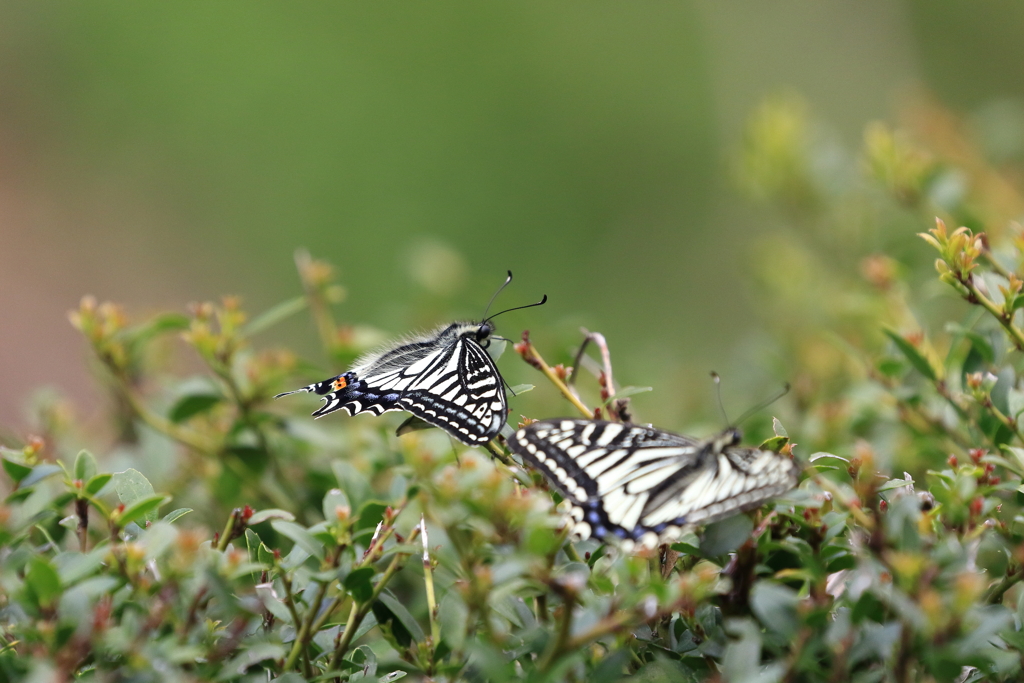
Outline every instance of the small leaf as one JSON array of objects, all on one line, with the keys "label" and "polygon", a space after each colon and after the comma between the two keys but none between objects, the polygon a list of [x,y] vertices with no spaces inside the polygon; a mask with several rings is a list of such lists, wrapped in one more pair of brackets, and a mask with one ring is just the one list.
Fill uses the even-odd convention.
[{"label": "small leaf", "polygon": [[486,351],[493,361],[498,361],[506,349],[507,345],[506,340],[492,337]]},{"label": "small leaf", "polygon": [[34,467],[29,475],[18,484],[23,487],[33,486],[44,479],[64,471],[59,465],[48,463],[44,463]]},{"label": "small leaf", "polygon": [[772,418],[773,430],[776,436],[783,437],[788,437],[788,433],[783,426],[781,422],[775,417]]},{"label": "small leaf", "polygon": [[[374,604],[372,609],[379,623],[391,621],[393,631],[399,643],[407,646],[411,640],[422,641],[424,637],[422,629],[404,605],[394,597],[386,592],[382,592]],[[398,629],[399,624],[407,632],[404,639]],[[382,605],[386,609],[379,609]],[[388,618],[388,611],[392,618]]]},{"label": "small leaf", "polygon": [[[993,363],[995,356],[993,348],[988,339],[978,332],[968,329],[956,323],[951,322],[946,324],[945,328],[947,332],[965,337],[971,341],[972,348],[979,354],[986,363]],[[1024,299],[1018,299],[1015,303],[1015,308],[1019,307],[1023,304]]]},{"label": "small leaf", "polygon": [[919,372],[932,381],[937,381],[937,376],[934,369],[928,360],[918,351],[916,347],[903,337],[891,329],[883,328],[883,332],[888,336],[902,353]]},{"label": "small leaf", "polygon": [[97,495],[113,477],[113,474],[107,473],[102,473],[91,477],[86,483],[84,487],[85,493],[91,496]]},{"label": "small leaf", "polygon": [[789,441],[788,436],[776,436],[768,439],[761,443],[759,447],[760,449],[778,453]]},{"label": "small leaf", "polygon": [[740,514],[708,525],[700,542],[700,549],[702,554],[709,557],[716,557],[733,551],[740,547],[750,536],[753,529],[753,521],[746,515]]},{"label": "small leaf", "polygon": [[81,450],[76,457],[74,464],[74,479],[87,482],[95,476],[97,472],[97,464],[93,455],[88,450]]},{"label": "small leaf", "polygon": [[797,594],[791,589],[783,585],[765,580],[756,582],[751,592],[750,599],[751,609],[764,626],[768,629],[779,633],[787,637],[792,636],[796,631],[799,623],[796,610],[798,599]]},{"label": "small leaf", "polygon": [[277,520],[294,521],[295,518],[293,514],[287,511],[278,509],[266,509],[254,513],[247,522],[251,526],[270,520]]},{"label": "small leaf", "polygon": [[298,546],[311,555],[323,561],[324,555],[323,545],[314,538],[306,529],[295,523],[280,519],[276,519],[271,522],[271,526],[278,532],[292,540]]},{"label": "small leaf", "polygon": [[27,571],[25,575],[25,583],[31,591],[38,606],[44,609],[52,606],[61,593],[61,584],[57,571],[44,557],[34,556],[29,561]]},{"label": "small leaf", "polygon": [[155,493],[154,488],[147,478],[140,472],[130,467],[122,472],[114,473],[113,478],[115,490],[121,503],[127,507],[142,499],[152,497]]},{"label": "small leaf", "polygon": [[605,401],[604,405],[608,405],[613,401],[617,399],[622,399],[642,393],[653,391],[653,387],[640,387],[628,386],[620,389],[612,396]]},{"label": "small leaf", "polygon": [[4,457],[2,461],[3,468],[15,483],[19,483],[32,472],[32,467]]},{"label": "small leaf", "polygon": [[882,492],[908,486],[913,486],[914,482],[912,479],[892,479],[883,484],[876,489],[878,492]]},{"label": "small leaf", "polygon": [[366,502],[360,509],[359,514],[359,518],[355,526],[356,531],[369,528],[371,529],[376,527],[378,523],[382,521],[384,513],[389,506],[385,503],[370,500]]},{"label": "small leaf", "polygon": [[347,496],[344,492],[336,488],[330,490],[325,496],[322,505],[322,509],[325,519],[329,522],[335,522],[338,518],[338,508],[349,509],[349,514],[351,514],[351,506]]},{"label": "small leaf", "polygon": [[162,521],[168,523],[172,523],[184,516],[194,511],[190,508],[180,508],[170,512],[163,517]]},{"label": "small leaf", "polygon": [[171,409],[168,416],[171,421],[175,423],[182,423],[195,416],[204,413],[208,411],[222,401],[222,397],[214,394],[190,394],[179,399]]},{"label": "small leaf", "polygon": [[152,337],[163,333],[186,330],[191,324],[189,318],[179,313],[165,313],[156,316],[148,321],[128,330],[128,336],[136,343],[143,343]]},{"label": "small leaf", "polygon": [[123,510],[117,518],[117,524],[123,528],[131,522],[154,522],[157,518],[157,511],[160,506],[171,498],[162,494],[155,494],[138,500],[134,503]]},{"label": "small leaf", "polygon": [[358,603],[363,603],[371,598],[373,590],[372,579],[377,571],[371,567],[363,567],[352,571],[343,581],[343,586],[352,596]]},{"label": "small leaf", "polygon": [[250,337],[271,327],[306,308],[307,304],[307,298],[304,294],[275,305],[258,315],[242,327],[241,334],[246,337]]}]

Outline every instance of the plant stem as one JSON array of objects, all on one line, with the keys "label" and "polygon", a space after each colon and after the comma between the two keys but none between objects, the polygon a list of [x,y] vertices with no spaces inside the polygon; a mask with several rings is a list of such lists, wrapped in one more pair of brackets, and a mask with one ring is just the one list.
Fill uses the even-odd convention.
[{"label": "plant stem", "polygon": [[[328,671],[335,670],[341,660],[351,644],[355,633],[361,623],[384,588],[398,570],[400,562],[409,556],[407,553],[397,553],[374,588],[371,595],[365,602],[359,603],[354,601],[344,631],[327,667]],[[407,541],[412,542],[419,533],[419,527],[414,528]]]},{"label": "plant stem", "polygon": [[1004,312],[1003,307],[997,305],[977,288],[971,276],[960,281],[970,294],[964,297],[970,302],[979,304],[989,312],[1003,327],[1009,335],[1017,350],[1024,351],[1024,332],[1013,323],[1013,312]]},{"label": "plant stem", "polygon": [[83,554],[87,551],[88,531],[88,500],[84,498],[76,498],[76,512],[79,519],[77,529],[78,538],[80,546],[80,550]]},{"label": "plant stem", "polygon": [[564,652],[571,651],[567,646],[570,640],[573,612],[573,608],[575,604],[575,598],[565,596],[558,624],[558,632],[555,639],[538,664],[538,670],[547,671],[561,656]]},{"label": "plant stem", "polygon": [[540,355],[528,339],[524,339],[523,345],[519,350],[524,359],[530,364],[539,369],[572,404],[588,419],[593,419],[594,415],[556,374]]},{"label": "plant stem", "polygon": [[989,604],[994,604],[1000,602],[1006,591],[1024,579],[1024,573],[1019,566],[1016,570],[1012,570],[1005,575],[1000,581],[989,588],[985,595],[985,602]]},{"label": "plant stem", "polygon": [[425,524],[425,519],[422,514],[420,526],[423,551],[423,563],[426,595],[428,610],[428,618],[430,626],[432,652],[435,651],[440,641],[440,632],[437,617],[437,607],[429,548],[428,536]]}]

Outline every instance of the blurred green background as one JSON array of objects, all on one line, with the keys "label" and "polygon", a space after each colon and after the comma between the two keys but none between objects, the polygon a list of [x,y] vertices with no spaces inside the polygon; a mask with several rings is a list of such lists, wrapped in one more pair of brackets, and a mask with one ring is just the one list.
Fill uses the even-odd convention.
[{"label": "blurred green background", "polygon": [[[510,307],[550,295],[548,306],[499,319],[499,330],[511,336],[528,327],[549,359],[566,362],[580,324],[607,334],[620,383],[656,387],[635,400],[639,416],[675,428],[699,415],[715,420],[709,369],[726,375],[726,403],[735,414],[761,397],[744,395],[744,387],[782,382],[790,370],[775,358],[753,275],[759,237],[785,219],[739,197],[730,170],[745,119],[764,97],[778,92],[799,92],[841,146],[856,149],[867,121],[893,118],[902,98],[923,91],[968,116],[1019,106],[1024,93],[1024,5],[1011,0],[964,3],[945,0],[673,2],[478,3],[400,4],[4,2],[0,15],[0,424],[23,424],[33,390],[54,385],[89,416],[97,404],[82,343],[65,318],[84,293],[120,302],[137,314],[237,293],[253,312],[299,293],[291,254],[299,246],[337,265],[349,293],[338,317],[397,333],[458,317],[477,317],[507,268],[517,277],[498,303]],[[297,316],[266,339],[315,357],[312,324]],[[501,363],[511,384],[536,379],[509,355]],[[1003,133],[1024,139],[1024,125]]]}]

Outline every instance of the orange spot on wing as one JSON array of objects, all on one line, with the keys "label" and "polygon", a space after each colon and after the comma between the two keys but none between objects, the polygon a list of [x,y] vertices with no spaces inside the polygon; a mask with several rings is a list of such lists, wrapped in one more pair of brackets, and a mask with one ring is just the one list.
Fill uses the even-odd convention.
[{"label": "orange spot on wing", "polygon": [[347,382],[344,377],[340,377],[335,379],[333,383],[333,387],[334,391],[339,391],[343,389],[347,386]]}]

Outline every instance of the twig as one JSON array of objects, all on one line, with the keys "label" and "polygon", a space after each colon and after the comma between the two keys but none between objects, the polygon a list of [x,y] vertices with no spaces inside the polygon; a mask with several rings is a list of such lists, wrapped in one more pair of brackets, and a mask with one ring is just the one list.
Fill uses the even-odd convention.
[{"label": "twig", "polygon": [[964,297],[968,302],[979,304],[989,312],[999,322],[1009,335],[1017,350],[1024,351],[1024,332],[1013,323],[1013,311],[1005,311],[1005,307],[998,306],[977,288],[972,276],[958,280],[966,289],[968,293]]},{"label": "twig", "polygon": [[573,405],[588,419],[594,419],[594,413],[582,403],[579,399],[554,372],[536,350],[529,339],[528,332],[524,330],[522,342],[514,346],[527,363],[540,370]]},{"label": "twig", "polygon": [[428,534],[426,529],[424,517],[421,513],[421,521],[420,526],[423,551],[423,563],[426,595],[428,610],[428,618],[430,627],[432,651],[435,651],[440,643],[440,635],[439,624],[437,620],[437,608],[433,578],[431,561],[429,553]]},{"label": "twig", "polygon": [[87,498],[76,498],[76,512],[79,519],[77,529],[78,538],[80,546],[80,550],[83,554],[87,551],[88,531],[88,510],[89,506]]},{"label": "twig", "polygon": [[[384,588],[398,570],[400,562],[409,556],[407,553],[397,553],[392,560],[378,582],[374,587],[370,596],[365,602],[359,603],[354,600],[344,631],[327,667],[328,672],[335,670],[353,640],[355,632]],[[408,538],[408,543],[414,540],[420,531],[419,527],[415,527]]]},{"label": "twig", "polygon": [[566,382],[570,389],[582,363],[587,344],[592,341],[599,349],[602,361],[602,371],[598,382],[603,382],[602,391],[602,397],[609,408],[609,416],[618,418],[619,422],[623,420],[621,409],[615,399],[616,392],[613,378],[610,354],[606,339],[601,333],[591,332],[585,328],[580,329],[584,335],[584,339],[574,361],[572,372]]}]

